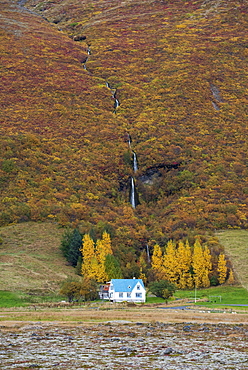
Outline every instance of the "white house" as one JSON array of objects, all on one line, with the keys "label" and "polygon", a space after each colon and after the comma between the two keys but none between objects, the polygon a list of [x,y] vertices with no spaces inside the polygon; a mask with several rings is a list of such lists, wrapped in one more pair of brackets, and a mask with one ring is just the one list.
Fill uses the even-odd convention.
[{"label": "white house", "polygon": [[113,279],[110,281],[109,288],[109,297],[108,299],[113,302],[145,302],[146,298],[146,292],[142,279],[138,279],[132,278],[134,279]]}]

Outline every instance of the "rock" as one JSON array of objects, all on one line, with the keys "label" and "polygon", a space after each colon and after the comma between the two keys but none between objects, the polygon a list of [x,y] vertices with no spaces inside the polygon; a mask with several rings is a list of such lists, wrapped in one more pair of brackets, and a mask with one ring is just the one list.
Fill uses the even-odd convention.
[{"label": "rock", "polygon": [[152,185],[155,180],[162,176],[161,170],[162,170],[167,172],[173,169],[179,169],[177,168],[181,165],[180,164],[179,162],[174,162],[172,163],[161,163],[148,168],[147,169],[143,174],[138,177],[139,180],[143,183],[148,185]]},{"label": "rock", "polygon": [[183,331],[187,332],[191,331],[191,326],[190,325],[186,325],[183,327]]},{"label": "rock", "polygon": [[114,337],[109,340],[111,341],[120,341],[121,339],[117,337]]},{"label": "rock", "polygon": [[130,347],[127,347],[124,346],[120,347],[120,350],[125,352],[128,353],[132,353],[137,352],[137,350]]},{"label": "rock", "polygon": [[173,351],[173,349],[169,347],[169,348],[166,349],[163,353],[163,355],[168,355],[172,353]]},{"label": "rock", "polygon": [[29,368],[39,368],[41,367],[37,364],[32,364],[27,367]]},{"label": "rock", "polygon": [[73,39],[75,41],[82,41],[86,39],[86,36],[85,36],[77,35],[79,36],[74,36]]},{"label": "rock", "polygon": [[132,332],[127,334],[129,337],[133,337],[134,338],[136,336],[135,333]]}]

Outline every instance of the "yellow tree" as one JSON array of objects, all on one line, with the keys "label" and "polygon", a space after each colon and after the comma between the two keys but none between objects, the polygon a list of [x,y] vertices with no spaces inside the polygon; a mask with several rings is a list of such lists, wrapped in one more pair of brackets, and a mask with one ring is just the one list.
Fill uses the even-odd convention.
[{"label": "yellow tree", "polygon": [[211,259],[212,259],[210,251],[208,247],[206,245],[203,249],[204,265],[204,273],[202,282],[204,287],[208,287],[210,286],[210,282],[209,275],[212,269],[212,264]]},{"label": "yellow tree", "polygon": [[187,288],[191,289],[195,286],[194,285],[193,279],[191,271],[192,263],[192,250],[189,244],[189,242],[190,241],[186,240],[185,245],[185,258],[186,262],[189,267],[189,268],[186,281],[187,283]]},{"label": "yellow tree", "polygon": [[104,230],[102,237],[102,242],[104,246],[105,253],[106,255],[109,254],[113,254],[111,242],[110,234],[109,234],[105,231]]},{"label": "yellow tree", "polygon": [[164,275],[163,259],[163,255],[161,247],[157,244],[155,244],[154,247],[153,253],[151,259],[151,265],[152,269],[154,272],[157,279],[163,279]]},{"label": "yellow tree", "polygon": [[192,258],[192,265],[194,273],[194,283],[197,289],[198,288],[201,286],[202,286],[202,281],[203,271],[202,267],[204,264],[204,260],[203,256],[202,247],[199,240],[197,239],[194,244],[194,246]]},{"label": "yellow tree", "polygon": [[87,278],[97,280],[98,270],[98,262],[96,258],[95,251],[95,247],[94,242],[91,238],[89,234],[85,234],[83,238],[81,251],[82,255],[82,275]]},{"label": "yellow tree", "polygon": [[178,269],[179,277],[178,286],[180,289],[191,288],[193,287],[193,284],[192,277],[190,272],[192,257],[191,249],[189,245],[188,241],[184,244],[181,240],[178,244],[178,249],[177,247],[176,253],[178,265]]},{"label": "yellow tree", "polygon": [[232,269],[231,268],[229,272],[228,283],[229,285],[233,285],[235,281],[234,274]]},{"label": "yellow tree", "polygon": [[176,284],[178,280],[179,275],[178,264],[178,260],[176,252],[176,247],[175,243],[171,240],[169,241],[168,241],[166,249],[163,260],[163,264],[165,273],[165,279],[166,279],[171,282]]},{"label": "yellow tree", "polygon": [[109,278],[107,272],[106,274],[106,269],[105,264],[107,255],[112,255],[113,253],[111,245],[111,239],[109,234],[105,231],[104,232],[101,240],[97,240],[96,247],[96,256],[98,263],[98,272],[97,281],[100,282],[106,282]]},{"label": "yellow tree", "polygon": [[218,280],[219,282],[219,284],[223,284],[225,282],[227,274],[227,269],[225,256],[224,254],[220,254],[218,259],[218,263],[217,270],[219,274]]},{"label": "yellow tree", "polygon": [[203,248],[200,243],[199,239],[197,239],[194,244],[194,247],[192,259],[192,265],[194,273],[194,282],[196,287],[209,287],[210,285],[209,274],[211,270],[212,266],[211,259],[211,255],[209,250],[207,247]]}]

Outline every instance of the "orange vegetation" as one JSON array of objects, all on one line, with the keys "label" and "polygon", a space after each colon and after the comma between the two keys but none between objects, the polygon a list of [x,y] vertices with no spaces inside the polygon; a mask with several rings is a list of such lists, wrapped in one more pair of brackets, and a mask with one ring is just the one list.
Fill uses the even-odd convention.
[{"label": "orange vegetation", "polygon": [[[84,233],[95,226],[107,225],[112,228],[113,248],[126,256],[142,248],[148,243],[164,243],[170,238],[182,238],[207,229],[230,228],[247,228],[248,197],[247,140],[247,6],[243,0],[215,1],[136,1],[121,2],[114,0],[92,2],[75,0],[68,1],[62,0],[46,1],[28,0],[25,5],[29,11],[16,2],[0,1],[3,17],[0,28],[3,72],[1,95],[0,196],[1,224],[31,220],[52,219],[63,225],[71,223],[79,225]],[[129,202],[129,177],[135,175],[140,204],[133,210]],[[137,154],[139,170],[133,175],[132,162],[132,149]],[[114,98],[118,99],[120,106],[114,111]],[[131,149],[128,143],[128,134],[132,137]]]}]

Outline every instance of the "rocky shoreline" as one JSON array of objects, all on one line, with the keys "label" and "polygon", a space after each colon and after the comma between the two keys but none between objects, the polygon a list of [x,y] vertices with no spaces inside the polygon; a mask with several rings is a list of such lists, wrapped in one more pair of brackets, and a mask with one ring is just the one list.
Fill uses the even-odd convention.
[{"label": "rocky shoreline", "polygon": [[129,367],[143,369],[196,370],[215,370],[223,369],[248,370],[248,349],[247,344],[248,324],[239,324],[177,323],[176,324],[157,322],[150,323],[117,321],[94,324],[77,323],[73,325],[52,323],[34,322],[22,326],[0,327],[0,368],[21,370],[28,369],[94,369],[98,370],[109,369],[123,370]]}]

